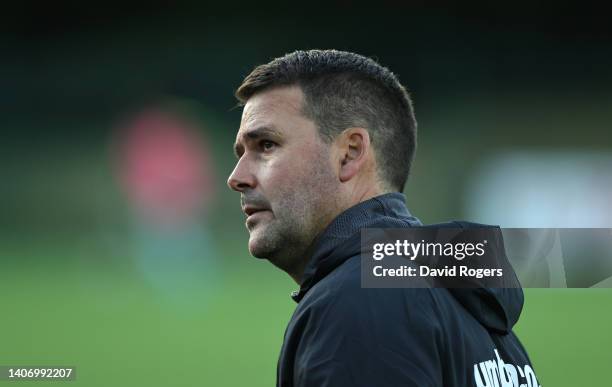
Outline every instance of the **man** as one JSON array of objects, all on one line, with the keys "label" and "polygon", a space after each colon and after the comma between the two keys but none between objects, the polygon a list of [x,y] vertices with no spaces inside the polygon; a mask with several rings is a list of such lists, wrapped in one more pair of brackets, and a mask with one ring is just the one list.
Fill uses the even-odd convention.
[{"label": "man", "polygon": [[244,80],[235,94],[244,107],[235,147],[238,160],[227,184],[241,194],[241,202],[250,236],[248,247],[253,256],[266,259],[289,274],[301,287],[291,296],[298,304],[287,328],[278,364],[277,386],[538,386],[526,353],[511,329],[518,319],[523,301],[522,289],[479,289],[456,291],[445,289],[367,289],[361,287],[359,232],[364,227],[415,227],[421,224],[406,208],[402,191],[406,182],[415,150],[416,124],[409,96],[394,74],[374,61],[357,54],[332,50],[296,51],[255,68]]}]

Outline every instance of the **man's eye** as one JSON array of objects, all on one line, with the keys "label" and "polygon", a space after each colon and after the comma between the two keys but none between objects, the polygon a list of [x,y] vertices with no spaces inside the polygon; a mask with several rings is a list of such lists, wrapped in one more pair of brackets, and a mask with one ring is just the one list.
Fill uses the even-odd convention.
[{"label": "man's eye", "polygon": [[273,149],[276,145],[274,142],[267,140],[262,140],[260,143],[260,145],[261,149],[265,151],[269,151]]}]

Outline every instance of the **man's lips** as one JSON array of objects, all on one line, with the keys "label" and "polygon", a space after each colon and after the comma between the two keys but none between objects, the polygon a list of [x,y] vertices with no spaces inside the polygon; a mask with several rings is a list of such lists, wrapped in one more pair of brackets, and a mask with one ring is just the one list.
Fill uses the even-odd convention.
[{"label": "man's lips", "polygon": [[243,208],[243,211],[247,216],[248,217],[258,212],[267,211],[269,211],[269,209],[265,208],[255,207],[249,206],[247,206]]},{"label": "man's lips", "polygon": [[249,230],[253,227],[260,221],[262,216],[265,218],[265,213],[270,211],[269,209],[252,207],[247,206],[242,210],[246,215],[246,225]]}]

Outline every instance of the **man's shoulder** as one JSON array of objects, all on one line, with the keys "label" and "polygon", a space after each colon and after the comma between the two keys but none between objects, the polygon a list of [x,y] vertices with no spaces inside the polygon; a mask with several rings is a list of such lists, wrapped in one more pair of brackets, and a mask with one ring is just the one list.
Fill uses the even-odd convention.
[{"label": "man's shoulder", "polygon": [[333,310],[333,314],[325,316],[342,319],[363,319],[374,318],[378,321],[382,315],[392,318],[405,319],[417,314],[419,318],[433,318],[438,312],[438,292],[434,292],[429,288],[363,288],[361,282],[361,268],[359,256],[354,256],[343,263],[312,287],[298,305],[298,309],[309,309],[314,311]]}]

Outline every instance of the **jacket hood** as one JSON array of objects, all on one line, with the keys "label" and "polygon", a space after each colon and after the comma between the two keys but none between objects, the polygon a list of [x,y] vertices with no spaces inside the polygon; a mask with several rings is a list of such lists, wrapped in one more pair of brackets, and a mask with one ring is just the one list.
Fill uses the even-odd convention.
[{"label": "jacket hood", "polygon": [[[334,219],[326,229],[315,239],[310,250],[311,257],[305,269],[299,291],[293,292],[291,297],[298,303],[314,285],[351,257],[360,255],[361,243],[361,228],[449,227],[455,228],[484,227],[474,223],[456,221],[440,224],[423,226],[417,218],[411,215],[405,204],[405,196],[397,192],[381,195],[360,203],[346,210]],[[518,320],[524,303],[524,295],[513,272],[510,280],[517,281],[506,288],[448,288],[450,294],[478,321],[488,329],[507,334]]]}]

